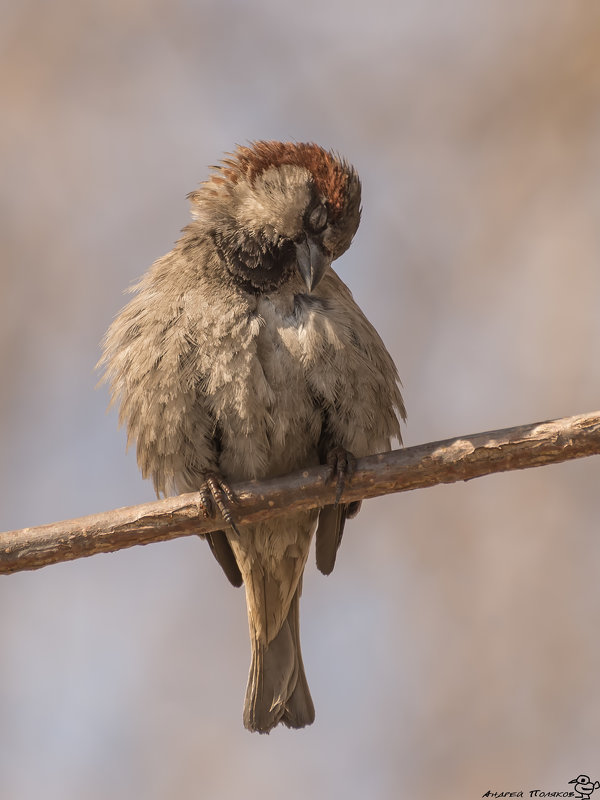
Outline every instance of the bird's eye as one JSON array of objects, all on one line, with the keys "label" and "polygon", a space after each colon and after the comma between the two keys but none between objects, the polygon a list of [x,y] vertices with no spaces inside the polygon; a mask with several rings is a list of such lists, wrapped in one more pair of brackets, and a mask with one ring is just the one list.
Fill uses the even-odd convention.
[{"label": "bird's eye", "polygon": [[326,227],[328,219],[327,209],[324,204],[319,204],[311,211],[308,217],[308,224],[313,232],[319,233]]}]

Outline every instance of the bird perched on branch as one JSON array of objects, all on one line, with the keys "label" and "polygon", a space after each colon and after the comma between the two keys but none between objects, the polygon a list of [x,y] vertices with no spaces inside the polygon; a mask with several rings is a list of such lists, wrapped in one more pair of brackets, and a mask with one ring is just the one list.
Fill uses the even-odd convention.
[{"label": "bird perched on branch", "polygon": [[[382,341],[330,264],[347,250],[359,224],[361,185],[355,170],[344,160],[314,144],[263,141],[239,148],[190,196],[193,219],[171,252],[156,262],[133,289],[134,296],[112,324],[105,337],[102,364],[130,440],[137,440],[137,459],[144,477],[152,477],[157,494],[201,491],[205,514],[223,516],[223,530],[205,535],[211,549],[233,586],[245,585],[252,655],[243,720],[249,730],[268,732],[279,723],[298,729],[314,721],[314,709],[305,675],[299,642],[299,601],[305,564],[315,527],[317,565],[326,575],[332,571],[347,517],[357,514],[360,503],[340,503],[345,481],[350,480],[355,458],[389,449],[391,436],[400,439],[399,418],[406,417],[395,367]],[[229,482],[273,477],[316,464],[329,463],[331,478],[337,481],[336,504],[323,509],[297,512],[257,524],[238,526]]]}]

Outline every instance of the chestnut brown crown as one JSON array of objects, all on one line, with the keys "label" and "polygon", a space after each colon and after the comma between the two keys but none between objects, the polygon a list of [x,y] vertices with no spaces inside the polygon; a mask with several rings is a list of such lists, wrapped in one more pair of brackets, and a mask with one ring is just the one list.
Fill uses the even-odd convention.
[{"label": "chestnut brown crown", "polygon": [[189,228],[199,233],[198,227],[212,238],[221,261],[237,284],[249,292],[273,291],[283,286],[294,276],[300,274],[309,293],[316,287],[331,263],[348,248],[359,225],[361,187],[359,178],[352,166],[339,156],[312,143],[288,143],[273,141],[257,141],[247,146],[240,146],[217,166],[208,180],[189,196],[195,221]]}]

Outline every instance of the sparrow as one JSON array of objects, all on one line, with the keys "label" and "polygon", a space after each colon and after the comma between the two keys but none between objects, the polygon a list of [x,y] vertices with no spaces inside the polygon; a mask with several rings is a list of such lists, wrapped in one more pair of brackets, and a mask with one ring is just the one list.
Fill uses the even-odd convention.
[{"label": "sparrow", "polygon": [[[224,529],[204,535],[214,555],[232,585],[245,587],[252,656],[242,721],[248,730],[266,733],[279,723],[299,729],[313,722],[315,712],[303,666],[299,634],[299,602],[305,565],[315,530],[317,567],[327,575],[333,570],[346,519],[356,515],[361,504],[340,502],[346,479],[350,481],[356,458],[390,449],[391,437],[401,441],[399,420],[406,418],[396,368],[384,344],[330,264],[347,250],[358,227],[361,213],[361,184],[355,169],[343,158],[312,143],[257,141],[230,152],[190,196],[193,218],[170,253],[159,259],[131,290],[133,297],[116,318],[104,338],[101,365],[131,442],[136,441],[138,463],[144,477],[152,478],[157,495],[200,491],[205,514],[222,515]],[[320,463],[329,465],[330,478],[337,481],[336,503],[320,509],[301,511],[251,525],[236,525],[231,482],[276,477]]]}]

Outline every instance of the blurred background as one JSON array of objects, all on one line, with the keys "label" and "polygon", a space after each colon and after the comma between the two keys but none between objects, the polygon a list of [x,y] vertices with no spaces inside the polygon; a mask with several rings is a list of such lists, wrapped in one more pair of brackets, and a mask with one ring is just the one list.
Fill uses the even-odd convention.
[{"label": "blurred background", "polygon": [[[600,404],[600,5],[589,3],[407,0],[256,2],[4,0],[0,36],[0,227],[2,238],[0,306],[0,530],[31,526],[153,499],[108,405],[107,389],[95,390],[100,338],[125,300],[122,291],[172,246],[189,217],[187,197],[225,150],[256,138],[312,140],[345,154],[362,176],[364,215],[355,243],[336,267],[389,347],[403,378],[408,414],[406,445],[595,410]],[[600,639],[599,462],[582,461],[372,500],[348,527],[335,573],[326,580],[309,560],[302,604],[302,651],[317,711],[316,724],[300,733],[278,728],[267,738],[245,732],[240,719],[250,653],[243,592],[230,588],[204,542],[192,537],[0,578],[0,798],[68,800],[259,797],[478,798],[487,791],[565,791],[581,771],[600,779]]]}]

